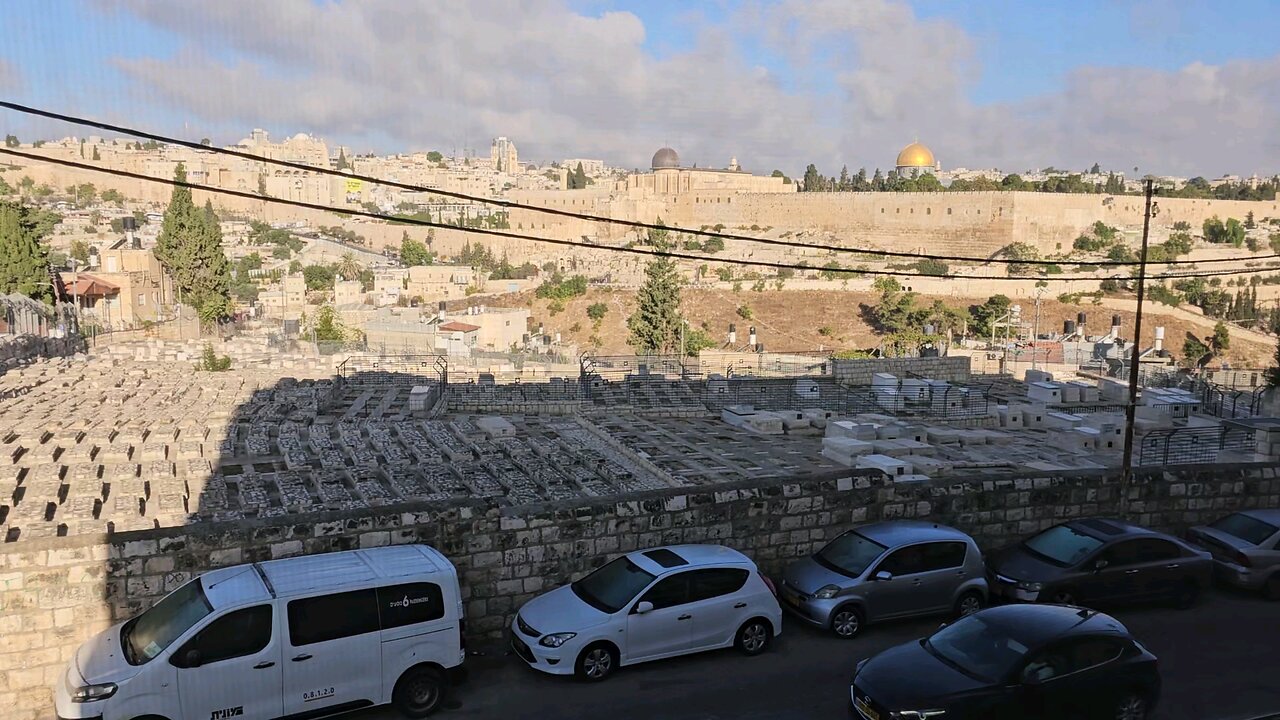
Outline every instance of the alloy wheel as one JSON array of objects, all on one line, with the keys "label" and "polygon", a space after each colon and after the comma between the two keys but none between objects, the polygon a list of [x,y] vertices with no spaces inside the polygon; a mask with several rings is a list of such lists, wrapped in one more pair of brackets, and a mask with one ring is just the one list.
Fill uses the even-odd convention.
[{"label": "alloy wheel", "polygon": [[594,648],[588,652],[584,659],[583,663],[584,673],[590,678],[594,680],[600,679],[608,675],[612,668],[612,656],[605,648]]},{"label": "alloy wheel", "polygon": [[982,605],[981,598],[977,595],[970,594],[961,599],[959,607],[959,615],[962,617],[974,614],[982,609]]},{"label": "alloy wheel", "polygon": [[768,634],[763,624],[757,622],[749,625],[743,630],[742,644],[743,648],[750,654],[754,654],[763,650],[767,641]]},{"label": "alloy wheel", "polygon": [[833,617],[832,627],[835,633],[842,637],[851,637],[857,634],[860,627],[860,622],[857,613],[852,610],[841,610]]},{"label": "alloy wheel", "polygon": [[1141,696],[1134,694],[1130,694],[1122,698],[1116,709],[1116,720],[1145,720],[1147,715],[1146,710],[1146,704]]}]

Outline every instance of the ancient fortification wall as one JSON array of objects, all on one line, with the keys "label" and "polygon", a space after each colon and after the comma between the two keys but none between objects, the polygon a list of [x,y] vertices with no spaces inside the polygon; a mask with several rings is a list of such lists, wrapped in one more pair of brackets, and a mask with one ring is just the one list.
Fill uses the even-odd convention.
[{"label": "ancient fortification wall", "polygon": [[[77,645],[90,635],[146,607],[193,576],[216,567],[310,553],[420,542],[438,547],[459,566],[469,628],[480,639],[498,638],[517,607],[538,593],[586,573],[610,557],[633,549],[669,543],[708,542],[732,545],[752,556],[766,573],[777,574],[789,561],[810,553],[853,524],[885,518],[927,518],[955,525],[973,534],[984,549],[995,548],[1067,518],[1115,513],[1120,493],[1114,478],[1102,475],[1051,476],[939,484],[904,485],[850,473],[785,483],[752,481],[708,491],[668,489],[617,499],[499,509],[476,502],[405,506],[355,513],[206,525],[95,536],[35,540],[0,547],[0,698],[8,720],[52,718],[50,687],[57,682]],[[1236,508],[1274,506],[1280,502],[1277,468],[1252,466],[1173,470],[1137,478],[1129,490],[1129,518],[1145,525],[1172,530],[1207,521]]]}]

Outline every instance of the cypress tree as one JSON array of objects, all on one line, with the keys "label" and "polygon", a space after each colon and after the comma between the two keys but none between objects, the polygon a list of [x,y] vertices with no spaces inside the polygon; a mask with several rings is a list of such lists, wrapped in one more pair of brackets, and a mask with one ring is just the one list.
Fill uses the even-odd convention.
[{"label": "cypress tree", "polygon": [[646,279],[637,293],[638,306],[627,322],[630,333],[629,342],[638,354],[646,354],[679,352],[679,333],[682,320],[680,314],[680,290],[681,282],[674,261],[665,257],[658,257],[649,263],[645,272]]},{"label": "cypress tree", "polygon": [[51,279],[49,273],[48,249],[43,242],[35,220],[28,209],[16,203],[0,202],[0,294],[18,293],[51,304],[54,300]]},{"label": "cypress tree", "polygon": [[[194,307],[206,323],[226,315],[230,307],[230,264],[223,251],[220,225],[210,202],[202,210],[194,205],[190,189],[185,187],[175,187],[165,213],[155,252],[157,258],[173,276],[175,285],[185,304]],[[175,181],[185,181],[187,176],[180,162],[175,171]]]}]

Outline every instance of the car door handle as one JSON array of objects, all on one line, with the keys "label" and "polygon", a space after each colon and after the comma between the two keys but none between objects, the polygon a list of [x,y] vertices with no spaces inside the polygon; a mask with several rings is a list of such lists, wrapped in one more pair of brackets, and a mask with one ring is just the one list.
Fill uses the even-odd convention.
[{"label": "car door handle", "polygon": [[263,661],[253,666],[253,669],[264,669],[268,668],[273,667],[276,663],[272,661]]},{"label": "car door handle", "polygon": [[1180,567],[1180,563],[1173,563],[1165,566],[1167,570],[1168,569],[1176,569]]},{"label": "car door handle", "polygon": [[917,586],[922,584],[922,580],[921,579],[917,579],[912,582],[912,584]]},{"label": "car door handle", "polygon": [[308,654],[302,654],[292,658],[292,662],[299,662],[307,660],[312,658],[312,655]]},{"label": "car door handle", "polygon": [[682,621],[686,620],[691,619],[692,616],[688,614],[678,616],[677,620]]},{"label": "car door handle", "polygon": [[739,609],[747,607],[747,603],[743,602],[741,602],[734,605],[734,609]]},{"label": "car door handle", "polygon": [[1137,574],[1141,571],[1138,569],[1132,569],[1125,571],[1126,576],[1127,575],[1132,575]]}]

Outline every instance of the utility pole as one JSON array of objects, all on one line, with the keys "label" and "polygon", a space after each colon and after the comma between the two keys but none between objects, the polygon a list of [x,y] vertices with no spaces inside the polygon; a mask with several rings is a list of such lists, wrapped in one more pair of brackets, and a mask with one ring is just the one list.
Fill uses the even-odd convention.
[{"label": "utility pole", "polygon": [[1144,223],[1139,263],[1134,335],[1130,362],[1128,402],[1126,408],[1126,418],[1119,503],[1122,513],[1127,512],[1128,504],[1127,492],[1132,480],[1132,461],[1135,417],[1141,348],[1141,328],[1150,220],[1152,216],[1153,180],[1147,179],[1145,190],[1145,200]]},{"label": "utility pole", "polygon": [[1035,303],[1035,316],[1033,328],[1032,345],[1032,368],[1035,369],[1039,366],[1037,362],[1038,342],[1041,303],[1044,287],[1037,288]]}]

